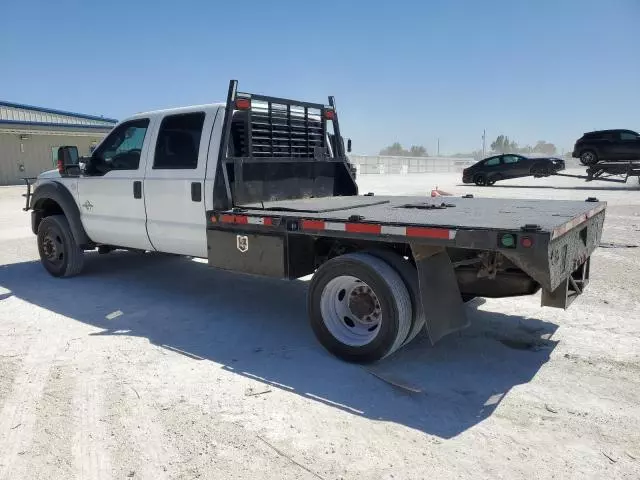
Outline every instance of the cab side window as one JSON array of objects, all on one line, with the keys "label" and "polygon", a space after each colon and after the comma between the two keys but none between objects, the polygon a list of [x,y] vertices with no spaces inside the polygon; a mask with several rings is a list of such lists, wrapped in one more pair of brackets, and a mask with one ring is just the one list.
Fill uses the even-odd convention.
[{"label": "cab side window", "polygon": [[156,145],[153,169],[197,169],[198,155],[205,116],[204,111],[184,114],[171,115],[164,118],[161,124]]},{"label": "cab side window", "polygon": [[103,175],[112,170],[138,170],[142,148],[149,124],[149,119],[137,119],[120,125],[113,130],[99,147],[95,150],[87,167],[85,173],[89,175]]}]

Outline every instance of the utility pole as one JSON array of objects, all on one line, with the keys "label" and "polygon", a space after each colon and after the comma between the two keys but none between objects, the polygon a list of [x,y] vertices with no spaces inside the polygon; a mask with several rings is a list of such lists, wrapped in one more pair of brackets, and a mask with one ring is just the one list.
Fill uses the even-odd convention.
[{"label": "utility pole", "polygon": [[440,140],[438,136],[437,141],[437,155],[439,158],[440,154]]},{"label": "utility pole", "polygon": [[483,130],[482,141],[482,157],[484,158],[486,155],[486,129]]}]

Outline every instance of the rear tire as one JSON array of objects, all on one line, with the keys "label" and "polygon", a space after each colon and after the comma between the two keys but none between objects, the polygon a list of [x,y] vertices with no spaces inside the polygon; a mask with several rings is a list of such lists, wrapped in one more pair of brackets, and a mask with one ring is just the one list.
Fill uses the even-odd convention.
[{"label": "rear tire", "polygon": [[70,277],[79,274],[82,269],[84,261],[84,251],[78,246],[72,233],[68,221],[64,215],[54,215],[45,218],[41,221],[38,227],[37,239],[38,249],[41,261],[45,269],[54,277]]},{"label": "rear tire", "polygon": [[474,177],[474,183],[478,186],[485,186],[487,182],[486,176],[483,174],[479,174]]},{"label": "rear tire", "polygon": [[402,346],[409,344],[424,328],[426,323],[426,318],[422,309],[422,304],[420,295],[418,274],[416,266],[411,263],[395,252],[388,250],[379,249],[367,252],[379,258],[380,258],[396,270],[402,279],[406,286],[410,295],[412,308],[411,328]]},{"label": "rear tire", "polygon": [[580,156],[580,161],[583,165],[588,166],[596,164],[599,160],[597,155],[594,151],[590,150],[585,150],[587,151],[582,152]]},{"label": "rear tire", "polygon": [[357,363],[368,363],[377,361],[391,354],[401,346],[407,338],[412,325],[412,312],[411,299],[407,287],[401,277],[388,263],[372,255],[363,253],[355,253],[340,256],[330,260],[320,267],[311,280],[308,297],[308,310],[312,328],[319,341],[329,352],[346,361]]},{"label": "rear tire", "polygon": [[504,179],[503,175],[499,173],[493,175],[492,176],[487,178],[487,184],[488,186],[492,186],[498,181],[500,181]]}]

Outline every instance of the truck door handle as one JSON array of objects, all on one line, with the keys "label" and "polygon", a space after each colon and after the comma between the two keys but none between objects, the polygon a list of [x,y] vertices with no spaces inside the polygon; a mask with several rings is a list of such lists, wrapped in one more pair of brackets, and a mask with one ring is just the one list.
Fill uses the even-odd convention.
[{"label": "truck door handle", "polygon": [[200,202],[202,198],[202,194],[201,183],[199,182],[192,182],[191,185],[191,197],[192,201],[196,202]]},{"label": "truck door handle", "polygon": [[133,192],[134,198],[139,199],[143,198],[142,197],[142,182],[140,181],[134,181],[133,184]]}]

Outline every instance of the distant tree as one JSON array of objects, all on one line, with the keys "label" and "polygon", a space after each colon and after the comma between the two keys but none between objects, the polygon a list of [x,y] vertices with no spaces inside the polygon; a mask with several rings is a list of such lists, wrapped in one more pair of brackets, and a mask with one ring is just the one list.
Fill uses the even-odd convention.
[{"label": "distant tree", "polygon": [[399,142],[396,142],[392,144],[392,145],[385,148],[380,151],[380,155],[389,156],[403,156],[407,153]]},{"label": "distant tree", "polygon": [[515,152],[518,148],[517,142],[510,141],[508,136],[503,135],[499,135],[494,142],[492,142],[490,146],[492,151],[498,153],[508,153]]},{"label": "distant tree", "polygon": [[424,157],[428,156],[426,148],[423,146],[418,146],[414,145],[413,147],[412,145],[409,151],[409,155],[413,157]]},{"label": "distant tree", "polygon": [[519,153],[523,154],[534,153],[538,153],[548,155],[553,155],[557,154],[557,148],[554,144],[541,140],[537,142],[535,146],[525,145],[527,146],[519,147],[515,141],[511,141],[508,136],[503,135],[499,135],[494,142],[490,143],[491,151],[495,153]]},{"label": "distant tree", "polygon": [[385,148],[380,151],[380,155],[387,156],[402,156],[421,157],[425,157],[428,155],[425,147],[417,145],[411,146],[410,150],[405,150],[399,142],[396,142],[391,145]]},{"label": "distant tree", "polygon": [[540,139],[532,149],[533,152],[548,155],[554,155],[557,153],[557,149],[555,145],[551,143],[548,143]]}]

